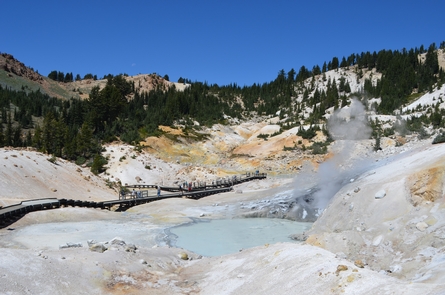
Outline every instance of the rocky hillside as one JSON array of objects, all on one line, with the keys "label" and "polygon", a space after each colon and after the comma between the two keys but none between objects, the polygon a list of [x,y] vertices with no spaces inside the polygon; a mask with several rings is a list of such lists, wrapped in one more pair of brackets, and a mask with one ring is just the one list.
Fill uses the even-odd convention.
[{"label": "rocky hillside", "polygon": [[[42,75],[32,68],[27,66],[13,57],[13,55],[3,52],[0,56],[0,85],[4,87],[8,87],[15,90],[40,91],[54,97],[63,99],[78,98],[84,99],[88,97],[91,90],[94,86],[98,86],[101,90],[107,84],[107,79],[100,79],[96,80],[90,79],[83,79],[79,81],[67,82],[68,83],[59,82],[49,79],[46,75]],[[188,85],[183,83],[175,83],[167,81],[155,74],[141,74],[134,76],[125,76],[127,81],[135,84],[135,88],[141,92],[147,92],[158,87],[171,87],[174,85],[178,90],[182,90]]]}]

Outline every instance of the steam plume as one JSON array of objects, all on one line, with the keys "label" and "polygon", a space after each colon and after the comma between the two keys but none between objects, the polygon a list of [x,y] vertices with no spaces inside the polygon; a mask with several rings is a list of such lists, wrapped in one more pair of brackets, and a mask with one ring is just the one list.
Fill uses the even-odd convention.
[{"label": "steam plume", "polygon": [[[369,139],[372,131],[367,119],[364,106],[357,100],[353,99],[349,107],[345,107],[335,112],[329,119],[327,124],[328,130],[335,142],[333,148],[334,156],[320,165],[318,169],[315,173],[309,171],[316,183],[313,189],[312,198],[313,199],[312,206],[317,209],[324,209],[335,194],[344,185],[352,178],[363,170],[365,166],[363,159],[357,160],[353,159],[353,153],[355,146],[355,140]],[[294,192],[297,196],[301,197],[301,192],[296,189]],[[298,175],[297,179],[301,178],[304,179],[308,176]],[[308,173],[308,171],[303,170],[302,173]]]}]

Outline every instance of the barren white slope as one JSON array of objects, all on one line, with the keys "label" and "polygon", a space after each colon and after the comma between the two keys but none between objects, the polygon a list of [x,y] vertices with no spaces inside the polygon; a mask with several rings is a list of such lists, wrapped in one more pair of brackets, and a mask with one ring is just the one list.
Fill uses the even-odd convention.
[{"label": "barren white slope", "polygon": [[87,200],[99,201],[115,199],[118,197],[117,193],[106,186],[104,181],[99,177],[91,173],[89,168],[82,168],[75,164],[58,158],[54,164],[48,160],[51,156],[32,151],[1,148],[0,151],[0,206],[5,206],[19,203],[25,200],[48,198]]},{"label": "barren white slope", "polygon": [[442,283],[445,273],[444,255],[445,249],[445,201],[444,197],[445,179],[445,145],[428,145],[423,148],[398,155],[397,159],[366,173],[358,179],[342,188],[335,196],[321,217],[317,220],[309,234],[307,243],[319,246],[351,261],[362,260],[371,269],[382,272],[409,282],[421,282]]},{"label": "barren white slope", "polygon": [[[175,225],[205,212],[207,218],[218,218],[231,215],[228,211],[241,200],[265,199],[280,192],[272,178],[266,181],[272,190],[265,188],[261,182],[245,185],[243,194],[232,193],[213,196],[198,201],[188,200],[167,200],[136,207],[124,213],[118,213],[88,209],[70,208],[30,213],[14,225],[15,230],[0,229],[4,255],[0,258],[1,292],[9,294],[123,294],[182,294],[186,293],[207,294],[284,294],[288,293],[309,294],[438,294],[444,293],[442,255],[443,203],[442,196],[443,162],[445,158],[445,145],[429,145],[421,150],[402,153],[400,157],[367,173],[342,189],[335,197],[320,219],[316,222],[306,245],[283,243],[261,246],[223,257],[201,258],[187,251],[166,247],[152,248],[136,245],[139,250],[126,252],[125,247],[115,246],[103,253],[91,252],[87,247],[64,249],[43,249],[38,240],[24,244],[17,250],[18,240],[9,240],[24,227],[34,221],[41,223],[70,221],[66,230],[76,229],[75,221],[121,222],[130,225],[137,219],[140,225],[149,228]],[[438,198],[433,202],[423,199],[422,193],[413,187],[419,188],[426,187],[436,189]],[[383,189],[387,195],[381,199],[375,199],[376,193]],[[358,258],[366,264],[364,269],[353,264]],[[192,260],[183,260],[179,258],[186,251]],[[104,227],[102,231],[110,230],[113,235],[112,227]],[[51,235],[47,233],[46,240],[52,240]],[[82,178],[83,184],[90,183]],[[422,186],[415,183],[421,181]],[[211,204],[221,204],[216,207]]]}]

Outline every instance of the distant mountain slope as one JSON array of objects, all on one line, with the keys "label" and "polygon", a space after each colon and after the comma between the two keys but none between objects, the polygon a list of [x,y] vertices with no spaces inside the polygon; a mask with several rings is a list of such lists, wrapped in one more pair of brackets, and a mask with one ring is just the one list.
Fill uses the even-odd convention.
[{"label": "distant mountain slope", "polygon": [[[83,80],[64,83],[55,81],[47,77],[40,74],[32,68],[27,66],[23,63],[14,58],[12,54],[2,53],[0,56],[0,86],[7,87],[13,90],[40,91],[50,96],[63,99],[78,98],[87,99],[93,87],[97,86],[101,89],[105,87],[107,80],[103,79],[94,80],[92,79],[81,79]],[[184,90],[188,84],[170,82],[155,74],[142,74],[134,76],[125,76],[126,80],[134,84],[137,91],[149,91],[160,85],[167,87],[175,86],[177,90]]]},{"label": "distant mountain slope", "polygon": [[17,60],[10,54],[2,53],[0,56],[0,85],[3,87],[7,87],[14,90],[36,91],[40,88],[40,91],[49,95],[50,96],[65,99],[73,97],[78,97],[75,92],[70,91],[65,87],[59,83],[41,75],[31,68],[26,66],[21,62]]}]

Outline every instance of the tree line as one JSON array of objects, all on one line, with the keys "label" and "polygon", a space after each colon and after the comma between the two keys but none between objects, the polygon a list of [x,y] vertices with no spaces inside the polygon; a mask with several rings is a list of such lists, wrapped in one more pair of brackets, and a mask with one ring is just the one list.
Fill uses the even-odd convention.
[{"label": "tree line", "polygon": [[[103,143],[118,139],[130,143],[137,143],[146,136],[159,134],[158,126],[179,123],[188,126],[194,126],[194,121],[207,126],[217,123],[225,123],[225,115],[234,118],[247,118],[253,114],[272,115],[281,110],[280,116],[288,115],[289,122],[286,126],[297,126],[302,120],[311,126],[324,121],[323,116],[328,108],[344,106],[351,92],[350,84],[342,77],[338,81],[325,78],[326,71],[343,67],[354,67],[360,77],[360,71],[370,68],[382,73],[382,77],[374,86],[370,79],[364,81],[364,91],[375,97],[381,97],[381,103],[377,110],[382,113],[390,113],[405,104],[409,96],[413,91],[422,92],[431,90],[434,85],[441,85],[445,79],[444,71],[438,65],[435,43],[425,50],[422,45],[419,49],[395,51],[387,50],[371,53],[354,54],[342,59],[335,58],[321,67],[315,66],[310,70],[303,65],[298,71],[292,69],[288,71],[280,70],[273,81],[241,87],[235,83],[221,86],[180,78],[181,82],[191,84],[182,91],[160,84],[150,92],[135,91],[134,85],[126,80],[124,75],[106,75],[107,82],[105,88],[94,87],[86,100],[73,99],[61,100],[49,96],[39,91],[14,91],[0,86],[0,146],[32,146],[40,151],[82,163],[99,155]],[[444,127],[443,111],[436,107],[430,116],[422,117],[420,121],[407,122],[412,125],[424,124],[429,120],[435,127]],[[62,82],[69,82],[73,80],[73,74],[53,71],[50,78]],[[320,76],[326,81],[327,88],[321,90],[315,87],[315,78]],[[302,94],[302,101],[297,104],[295,98]],[[92,74],[87,74],[84,78],[96,78]],[[307,108],[311,109],[310,115],[305,114]],[[424,61],[418,60],[420,55],[424,55]]]}]

